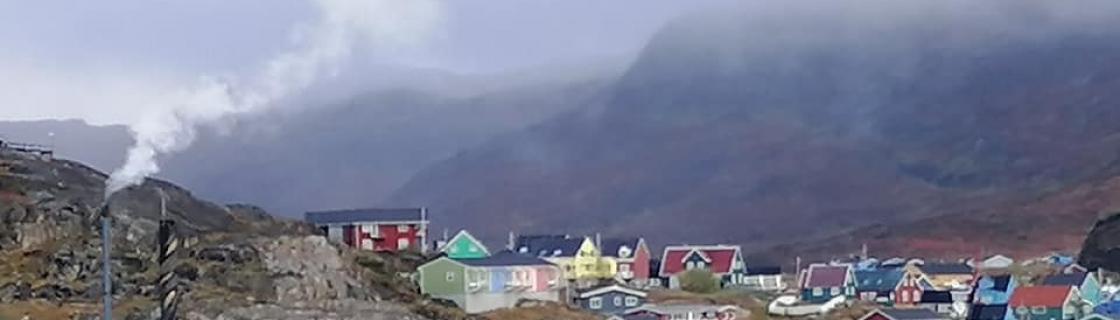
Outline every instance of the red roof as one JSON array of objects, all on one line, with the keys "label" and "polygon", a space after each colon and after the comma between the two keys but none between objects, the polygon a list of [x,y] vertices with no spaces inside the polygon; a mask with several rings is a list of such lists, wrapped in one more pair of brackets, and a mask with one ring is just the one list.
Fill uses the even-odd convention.
[{"label": "red roof", "polygon": [[844,265],[835,266],[833,265],[811,265],[805,275],[802,286],[805,288],[819,288],[842,287],[848,283],[851,272],[850,266]]},{"label": "red roof", "polygon": [[1014,308],[1025,306],[1026,307],[1036,307],[1059,308],[1063,307],[1073,288],[1068,286],[1034,286],[1032,287],[1021,287],[1016,289],[1010,300],[1009,305]]},{"label": "red roof", "polygon": [[737,246],[724,246],[676,246],[666,247],[662,258],[660,276],[667,277],[685,271],[685,259],[694,251],[698,252],[705,260],[710,262],[710,271],[718,275],[726,274],[731,272],[741,248]]}]

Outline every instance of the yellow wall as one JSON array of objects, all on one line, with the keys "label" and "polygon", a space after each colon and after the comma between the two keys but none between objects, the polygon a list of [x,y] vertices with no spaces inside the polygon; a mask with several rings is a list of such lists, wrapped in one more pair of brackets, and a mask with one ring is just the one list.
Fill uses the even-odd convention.
[{"label": "yellow wall", "polygon": [[555,264],[564,272],[565,279],[572,280],[597,279],[606,279],[613,278],[617,270],[617,264],[613,259],[603,258],[599,250],[589,238],[585,238],[579,250],[574,257],[564,257],[546,258],[546,260]]}]

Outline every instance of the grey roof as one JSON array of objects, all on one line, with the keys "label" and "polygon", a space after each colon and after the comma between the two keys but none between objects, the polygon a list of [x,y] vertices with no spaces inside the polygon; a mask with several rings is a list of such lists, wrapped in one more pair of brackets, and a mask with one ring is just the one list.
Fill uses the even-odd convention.
[{"label": "grey roof", "polygon": [[1004,304],[998,304],[994,305],[973,305],[969,313],[968,320],[1001,320],[1005,319],[1008,305]]},{"label": "grey roof", "polygon": [[878,292],[893,291],[903,279],[904,275],[904,271],[893,269],[886,270],[855,271],[857,285],[857,290],[862,291],[873,291]]},{"label": "grey roof", "polygon": [[960,274],[970,274],[974,273],[973,268],[963,263],[927,263],[920,266],[920,270],[926,274],[937,275]]},{"label": "grey roof", "polygon": [[918,308],[910,309],[902,309],[886,308],[884,309],[879,309],[879,311],[896,320],[932,320],[945,319],[945,317],[931,310]]},{"label": "grey roof", "polygon": [[455,261],[469,266],[480,267],[514,266],[554,265],[552,263],[536,257],[524,254],[520,254],[508,251],[502,251],[488,257],[479,259],[456,259]]},{"label": "grey roof", "polygon": [[1042,281],[1042,285],[1053,286],[1080,286],[1084,283],[1088,273],[1071,273],[1069,274],[1061,274],[1048,276]]},{"label": "grey roof", "polygon": [[539,235],[537,236],[519,236],[516,242],[516,248],[517,252],[529,254],[544,257],[570,257],[575,255],[584,241],[584,238],[572,237],[565,235]]},{"label": "grey roof", "polygon": [[399,208],[387,209],[371,208],[369,209],[358,209],[326,211],[308,212],[304,215],[306,221],[313,224],[328,224],[362,222],[386,222],[409,221],[421,221],[424,217],[424,210],[421,208]]},{"label": "grey roof", "polygon": [[[602,239],[601,248],[602,255],[608,257],[618,257],[619,249],[623,246],[630,248],[632,252],[636,252],[641,238],[606,238]],[[631,253],[632,256],[634,253]]]}]

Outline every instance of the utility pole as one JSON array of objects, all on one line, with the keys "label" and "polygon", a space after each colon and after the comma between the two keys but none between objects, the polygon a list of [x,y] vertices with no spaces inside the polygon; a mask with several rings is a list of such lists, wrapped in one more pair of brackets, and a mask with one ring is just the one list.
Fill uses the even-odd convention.
[{"label": "utility pole", "polygon": [[103,304],[103,310],[102,319],[107,320],[112,320],[112,282],[111,259],[111,226],[109,205],[107,199],[101,210],[100,216],[101,224],[102,256],[103,263],[102,270]]},{"label": "utility pole", "polygon": [[167,218],[166,202],[167,197],[163,190],[158,190],[161,197],[160,207],[161,215],[157,237],[157,259],[159,274],[157,285],[157,291],[159,302],[160,320],[175,320],[178,302],[178,282],[175,274],[172,259],[181,246],[181,241],[175,233],[175,221]]}]

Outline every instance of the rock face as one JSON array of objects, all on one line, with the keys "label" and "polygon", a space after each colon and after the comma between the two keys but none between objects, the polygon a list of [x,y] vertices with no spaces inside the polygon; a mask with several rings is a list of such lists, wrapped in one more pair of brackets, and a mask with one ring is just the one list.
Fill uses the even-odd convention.
[{"label": "rock face", "polygon": [[1120,212],[1115,212],[1104,217],[1096,223],[1092,230],[1087,237],[1083,246],[1080,256],[1080,264],[1091,269],[1100,268],[1115,271],[1120,270]]},{"label": "rock face", "polygon": [[[161,194],[166,196],[167,217],[176,221],[177,230],[186,245],[169,265],[178,276],[183,293],[179,311],[188,319],[425,319],[412,312],[412,305],[399,303],[399,296],[381,296],[377,292],[414,292],[409,283],[392,283],[399,288],[378,288],[371,276],[394,271],[364,269],[354,258],[360,255],[330,244],[322,237],[311,234],[312,227],[299,222],[276,220],[258,208],[243,205],[221,206],[194,198],[189,192],[164,181],[149,180],[140,186],[129,188],[111,197],[114,297],[120,307],[115,311],[132,319],[146,319],[154,315],[154,286],[158,272],[154,260],[154,235],[159,217]],[[71,317],[80,318],[96,314],[96,310],[87,307],[100,299],[100,247],[98,209],[102,203],[105,175],[80,164],[62,160],[49,161],[0,150],[0,318],[9,317],[4,310],[35,302],[56,305]],[[413,293],[410,302],[420,301]]]}]

